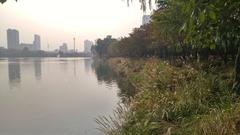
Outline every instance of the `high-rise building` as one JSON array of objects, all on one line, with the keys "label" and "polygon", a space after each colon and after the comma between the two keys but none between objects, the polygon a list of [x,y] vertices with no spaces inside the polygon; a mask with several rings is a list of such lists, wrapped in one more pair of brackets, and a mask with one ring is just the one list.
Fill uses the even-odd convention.
[{"label": "high-rise building", "polygon": [[7,32],[7,45],[8,49],[14,49],[15,50],[20,49],[19,44],[19,32],[17,30],[13,29],[8,29]]},{"label": "high-rise building", "polygon": [[41,49],[41,40],[39,35],[34,35],[34,39],[33,43],[21,43],[20,45],[19,40],[19,32],[17,30],[13,29],[8,29],[7,32],[7,43],[8,49],[20,50],[27,49],[31,51],[37,51]]},{"label": "high-rise building", "polygon": [[143,25],[147,24],[151,22],[151,16],[149,15],[143,15],[142,20],[142,25]]},{"label": "high-rise building", "polygon": [[68,52],[68,48],[66,43],[63,43],[63,45],[59,47],[59,51],[63,53],[67,53]]},{"label": "high-rise building", "polygon": [[87,53],[91,53],[91,47],[93,46],[93,42],[88,40],[85,40],[84,43],[84,52]]},{"label": "high-rise building", "polygon": [[33,45],[34,45],[36,50],[41,50],[41,40],[40,36],[35,34],[34,36],[34,40]]}]

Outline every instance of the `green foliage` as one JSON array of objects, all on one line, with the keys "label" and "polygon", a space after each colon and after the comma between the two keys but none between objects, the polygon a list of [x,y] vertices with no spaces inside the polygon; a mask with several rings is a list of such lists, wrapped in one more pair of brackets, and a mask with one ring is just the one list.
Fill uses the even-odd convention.
[{"label": "green foliage", "polygon": [[126,57],[143,57],[152,53],[149,52],[153,52],[152,48],[150,47],[152,43],[151,42],[151,31],[152,29],[150,25],[145,25],[139,28],[135,28],[131,34],[127,37],[120,39],[120,41],[114,43],[109,46],[107,54],[112,57],[117,57],[121,56]]},{"label": "green foliage", "polygon": [[[240,5],[237,0],[224,1],[220,0],[209,1],[203,0],[204,1],[188,0],[156,0],[155,2],[158,6],[157,10],[153,11],[151,23],[134,29],[132,33],[127,37],[122,38],[114,43],[107,45],[102,44],[100,48],[96,49],[99,54],[111,57],[144,57],[155,56],[166,59],[174,59],[179,57],[186,62],[189,58],[194,59],[207,59],[211,56],[214,55],[216,59],[221,58],[226,65],[228,61],[233,61],[236,57],[240,36],[240,29],[239,25],[240,21],[239,9]],[[141,1],[143,8],[146,9],[146,3],[152,1],[142,0]]]},{"label": "green foliage", "polygon": [[152,16],[153,21],[154,33],[155,39],[159,42],[163,42],[168,45],[175,45],[180,43],[182,39],[184,34],[183,33],[179,33],[180,28],[182,27],[185,21],[189,15],[189,11],[185,11],[188,9],[183,9],[186,3],[187,5],[188,3],[187,1],[175,0],[168,0],[164,2],[167,6],[164,8],[159,8],[157,11],[156,10]]},{"label": "green foliage", "polygon": [[[188,0],[157,0],[158,9],[152,13],[152,30],[150,34],[151,43],[147,47],[158,52],[152,53],[159,56],[170,57],[175,56],[181,54],[186,61],[186,56],[203,56],[202,58],[208,58],[209,55],[215,55],[221,58],[226,64],[230,60],[228,59],[234,60],[237,53],[237,49],[239,45],[240,33],[240,26],[239,28],[240,19],[239,10],[240,4],[238,0],[231,0],[227,1],[219,0],[210,1],[202,0],[204,1]],[[181,52],[174,52],[168,53],[169,49],[174,47],[181,48]],[[148,1],[146,0],[139,1],[145,6]],[[151,55],[152,51],[148,51],[146,55]]]},{"label": "green foliage", "polygon": [[94,54],[95,55],[99,57],[103,58],[108,56],[108,53],[107,53],[109,45],[117,41],[116,39],[113,39],[110,35],[108,36],[107,37],[103,39],[98,39],[96,42],[96,44],[97,45],[93,46],[92,51]]},{"label": "green foliage", "polygon": [[193,4],[189,5],[193,8],[191,15],[187,20],[185,29],[183,29],[187,32],[187,36],[186,41],[190,43],[196,47],[202,48],[206,48],[207,47],[211,49],[215,49],[217,48],[222,49],[226,52],[227,51],[231,48],[236,49],[239,44],[240,30],[239,24],[240,22],[239,12],[240,2],[235,0],[225,1],[220,0],[212,1],[198,1],[190,0]]}]

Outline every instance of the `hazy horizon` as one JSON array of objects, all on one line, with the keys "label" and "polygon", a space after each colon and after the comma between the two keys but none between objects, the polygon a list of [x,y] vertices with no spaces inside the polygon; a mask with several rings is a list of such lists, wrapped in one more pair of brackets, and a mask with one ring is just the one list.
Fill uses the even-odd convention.
[{"label": "hazy horizon", "polygon": [[87,0],[70,0],[66,1],[52,0],[51,1],[45,0],[38,1],[26,0],[19,0],[17,3],[13,0],[8,0],[5,4],[1,4],[0,7],[1,22],[0,27],[0,47],[7,47],[6,36],[6,31],[8,28],[17,29],[20,35],[20,43],[32,43],[34,34],[39,34],[41,37],[41,50],[47,50],[47,44],[51,45],[50,46],[50,50],[58,49],[59,46],[65,41],[68,45],[69,49],[73,49],[73,37],[77,38],[76,39],[76,47],[79,51],[83,51],[83,41],[87,39],[93,41],[99,38],[103,38],[107,35],[111,35],[115,38],[126,36],[131,32],[133,28],[141,26],[143,12],[140,9],[140,5],[138,1],[134,1],[128,8],[126,1],[118,0]]}]

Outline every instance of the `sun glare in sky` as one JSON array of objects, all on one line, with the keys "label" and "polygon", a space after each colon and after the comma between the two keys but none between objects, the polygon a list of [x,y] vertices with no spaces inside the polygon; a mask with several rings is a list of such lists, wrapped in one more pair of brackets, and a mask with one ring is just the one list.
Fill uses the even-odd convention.
[{"label": "sun glare in sky", "polygon": [[1,18],[0,31],[0,46],[6,47],[6,30],[9,28],[14,28],[19,30],[20,36],[20,42],[32,42],[34,33],[41,35],[42,45],[42,49],[47,50],[47,44],[51,45],[50,46],[50,50],[56,49],[64,42],[68,43],[68,47],[71,49],[73,46],[73,37],[77,38],[76,39],[77,47],[81,52],[83,49],[83,42],[86,38],[93,41],[98,38],[102,38],[107,35],[111,35],[116,38],[127,36],[131,32],[133,28],[140,26],[143,13],[140,9],[140,5],[137,0],[135,1],[128,8],[126,1],[120,0],[18,0],[17,4],[14,0],[9,0],[4,4],[0,6],[0,14]]}]

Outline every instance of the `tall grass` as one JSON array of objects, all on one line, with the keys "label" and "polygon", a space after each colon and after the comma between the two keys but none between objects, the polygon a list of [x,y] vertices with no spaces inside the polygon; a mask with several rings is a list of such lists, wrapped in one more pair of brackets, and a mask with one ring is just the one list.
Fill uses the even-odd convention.
[{"label": "tall grass", "polygon": [[128,103],[122,104],[119,103],[117,108],[114,111],[113,116],[105,117],[107,116],[101,116],[95,120],[99,127],[98,129],[104,133],[104,134],[109,135],[120,135],[122,128],[122,124],[123,126],[126,119],[127,119],[129,114],[130,114],[129,105],[126,104]]},{"label": "tall grass", "polygon": [[[196,70],[189,65],[179,68],[171,66],[166,62],[155,59],[150,59],[142,66],[138,72],[131,73],[131,70],[128,70],[129,75],[127,76],[129,80],[137,88],[137,93],[131,101],[127,108],[119,106],[115,112],[115,117],[102,117],[96,121],[101,125],[100,129],[107,135],[148,135],[177,134],[190,135],[194,134],[217,135],[238,134],[238,124],[240,126],[240,111],[239,101],[231,90],[232,78],[232,70],[228,70],[228,72],[222,73],[223,69],[215,69],[213,68],[207,72],[200,70]],[[125,60],[125,70],[132,66],[130,61]],[[121,69],[121,64],[117,63]]]}]

